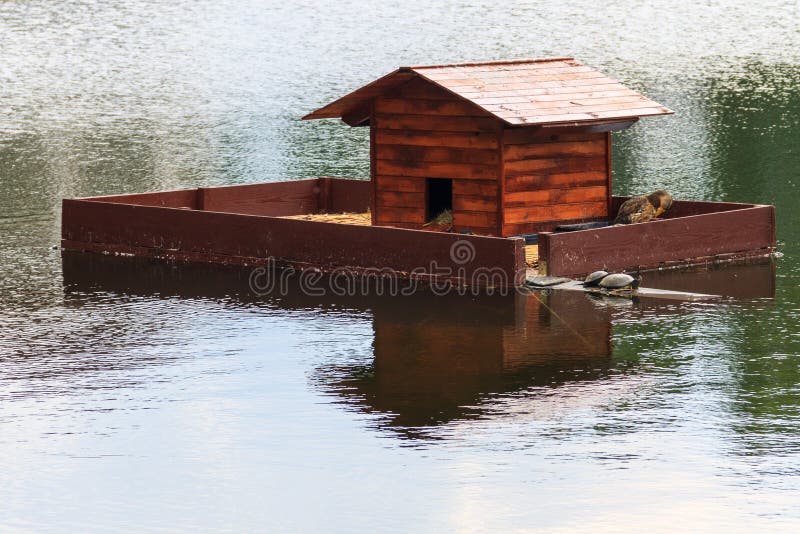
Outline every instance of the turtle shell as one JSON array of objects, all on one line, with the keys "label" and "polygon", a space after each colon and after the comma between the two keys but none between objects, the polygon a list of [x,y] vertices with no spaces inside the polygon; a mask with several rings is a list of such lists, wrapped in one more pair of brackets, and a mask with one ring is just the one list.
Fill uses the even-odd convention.
[{"label": "turtle shell", "polygon": [[609,275],[609,273],[603,270],[599,270],[588,274],[583,282],[585,286],[596,286],[601,280]]},{"label": "turtle shell", "polygon": [[627,274],[621,273],[616,273],[614,274],[610,274],[602,279],[599,283],[599,286],[608,289],[619,289],[626,288],[633,285],[636,280],[635,278]]}]

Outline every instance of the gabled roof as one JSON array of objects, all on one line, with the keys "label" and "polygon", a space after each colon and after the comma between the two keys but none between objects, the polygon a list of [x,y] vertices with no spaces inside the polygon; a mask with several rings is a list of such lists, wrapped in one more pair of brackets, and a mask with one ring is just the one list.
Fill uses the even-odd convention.
[{"label": "gabled roof", "polygon": [[307,115],[302,119],[343,118],[350,114],[366,107],[371,100],[391,89],[416,77],[420,77],[476,105],[509,125],[534,125],[635,119],[643,116],[671,114],[671,110],[626,87],[614,80],[572,58],[549,58],[430,66],[403,67]]}]

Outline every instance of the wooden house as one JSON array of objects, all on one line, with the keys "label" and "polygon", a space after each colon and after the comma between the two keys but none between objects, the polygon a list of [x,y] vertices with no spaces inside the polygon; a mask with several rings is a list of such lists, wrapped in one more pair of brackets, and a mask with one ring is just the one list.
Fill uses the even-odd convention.
[{"label": "wooden house", "polygon": [[628,128],[642,116],[671,114],[670,110],[570,57],[451,65],[403,67],[305,116],[304,119],[339,118],[351,126],[370,126],[371,166],[371,209],[373,225],[419,229],[445,210],[452,210],[454,230],[497,236],[508,236],[549,231],[562,224],[606,220],[612,216],[610,132]]}]

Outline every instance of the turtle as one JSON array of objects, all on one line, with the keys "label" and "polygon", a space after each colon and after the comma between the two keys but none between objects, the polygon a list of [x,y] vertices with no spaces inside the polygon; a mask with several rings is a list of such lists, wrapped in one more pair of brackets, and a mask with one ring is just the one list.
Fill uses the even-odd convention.
[{"label": "turtle", "polygon": [[610,274],[606,271],[602,270],[598,270],[587,275],[583,283],[584,286],[597,286],[601,280]]},{"label": "turtle", "polygon": [[602,288],[610,291],[617,290],[629,290],[636,289],[639,284],[639,280],[633,276],[623,273],[613,273],[615,274],[610,274],[601,279],[598,284]]}]

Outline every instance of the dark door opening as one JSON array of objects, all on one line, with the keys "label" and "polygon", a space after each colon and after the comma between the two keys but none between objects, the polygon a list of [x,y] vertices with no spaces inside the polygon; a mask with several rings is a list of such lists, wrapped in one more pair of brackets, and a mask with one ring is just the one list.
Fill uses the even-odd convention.
[{"label": "dark door opening", "polygon": [[426,181],[426,221],[431,221],[447,210],[452,210],[452,179],[427,178]]}]

